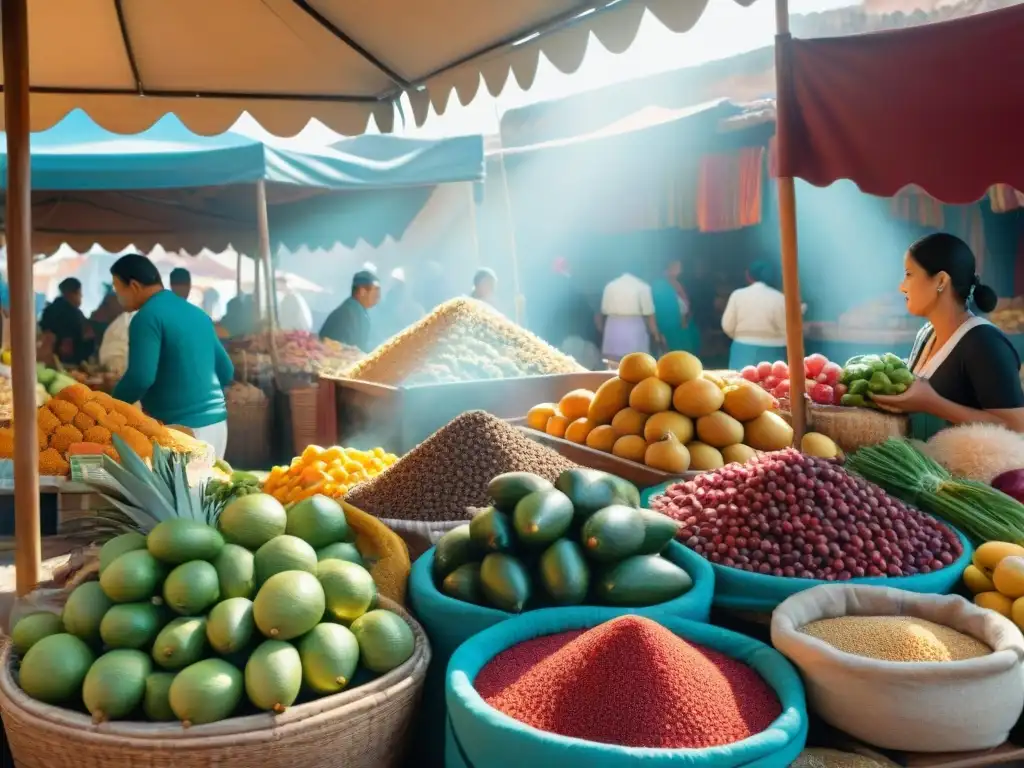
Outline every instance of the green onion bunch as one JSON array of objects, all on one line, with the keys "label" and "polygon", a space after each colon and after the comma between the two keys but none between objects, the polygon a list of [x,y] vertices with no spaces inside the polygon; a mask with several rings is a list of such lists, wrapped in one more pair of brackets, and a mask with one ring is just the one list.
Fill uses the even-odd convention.
[{"label": "green onion bunch", "polygon": [[967,535],[976,545],[990,540],[1024,544],[1024,505],[990,486],[976,481],[954,477],[944,468],[904,439],[891,438],[884,443],[859,449],[847,459],[845,468],[880,486],[890,494],[952,524]]}]

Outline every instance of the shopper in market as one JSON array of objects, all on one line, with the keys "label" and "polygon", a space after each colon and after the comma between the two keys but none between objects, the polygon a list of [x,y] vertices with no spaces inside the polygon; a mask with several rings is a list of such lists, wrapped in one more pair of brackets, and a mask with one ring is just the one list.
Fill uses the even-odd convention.
[{"label": "shopper in market", "polygon": [[278,327],[283,331],[296,331],[311,332],[313,327],[312,312],[305,298],[293,288],[287,276],[282,275],[276,278],[276,288],[278,299]]},{"label": "shopper in market", "polygon": [[98,354],[99,362],[108,372],[118,375],[122,375],[126,369],[128,364],[129,330],[131,321],[135,314],[134,312],[122,311],[106,329],[102,336]]},{"label": "shopper in market", "polygon": [[579,287],[578,280],[573,277],[568,260],[558,256],[552,263],[552,274],[543,276],[535,312],[531,312],[531,317],[539,314],[537,329],[545,340],[573,358],[589,370],[599,370],[601,366],[600,340],[596,309]]},{"label": "shopper in market", "polygon": [[391,286],[381,301],[377,313],[378,322],[373,330],[373,342],[375,346],[406,329],[424,316],[424,311],[421,305],[417,302],[409,285],[404,268],[398,267],[391,272]]},{"label": "shopper in market", "polygon": [[114,397],[128,403],[140,402],[147,413],[164,423],[189,427],[197,438],[212,445],[218,458],[223,457],[227,442],[227,415],[223,389],[233,381],[234,371],[230,358],[217,337],[212,320],[198,307],[191,304],[174,292],[164,289],[159,271],[147,257],[133,253],[121,257],[111,268],[114,286],[124,310],[136,313],[130,322],[127,370],[113,392]]},{"label": "shopper in market", "polygon": [[39,350],[40,361],[52,366],[57,358],[64,364],[76,365],[85,361],[92,355],[95,349],[95,333],[81,309],[82,299],[82,283],[76,278],[70,277],[63,280],[58,287],[61,294],[43,310],[40,325],[42,333]]},{"label": "shopper in market", "polygon": [[700,349],[700,332],[693,318],[693,308],[688,294],[682,282],[683,263],[681,258],[676,257],[670,260],[661,277],[654,281],[651,287],[657,327],[664,340],[666,351],[686,351],[698,356]]},{"label": "shopper in market", "polygon": [[653,347],[664,344],[656,323],[654,303],[650,285],[627,271],[604,287],[601,303],[600,325],[603,336],[602,353],[607,360],[616,361],[633,352],[652,352]]},{"label": "shopper in market", "polygon": [[484,267],[477,270],[473,278],[473,288],[468,297],[478,300],[494,309],[494,298],[496,293],[498,281],[496,273],[492,269]]},{"label": "shopper in market", "polygon": [[730,295],[723,313],[721,323],[724,333],[732,340],[729,359],[729,369],[738,371],[747,366],[754,366],[763,361],[786,360],[786,315],[784,294],[777,289],[777,271],[772,263],[766,260],[758,260],[751,264],[746,273],[747,286],[736,290]]},{"label": "shopper in market", "polygon": [[350,296],[344,300],[340,306],[330,313],[324,323],[319,334],[322,339],[331,339],[343,344],[356,347],[365,352],[371,351],[371,322],[369,311],[380,301],[380,283],[376,274],[368,270],[363,270],[356,273],[353,277]]},{"label": "shopper in market", "polygon": [[910,413],[913,436],[924,440],[948,424],[989,423],[1001,425],[1017,432],[1024,432],[1024,400],[1019,373],[1021,362],[1016,349],[999,328],[973,313],[973,308],[987,314],[996,308],[997,297],[993,289],[982,283],[976,272],[976,260],[969,246],[962,239],[947,233],[935,233],[914,242],[904,256],[904,278],[900,286],[910,314],[927,320],[917,337],[908,364],[917,378],[903,395],[873,397],[878,403]]},{"label": "shopper in market", "polygon": [[170,274],[170,288],[173,293],[187,302],[191,293],[192,285],[192,278],[189,270],[179,267],[173,269]]}]

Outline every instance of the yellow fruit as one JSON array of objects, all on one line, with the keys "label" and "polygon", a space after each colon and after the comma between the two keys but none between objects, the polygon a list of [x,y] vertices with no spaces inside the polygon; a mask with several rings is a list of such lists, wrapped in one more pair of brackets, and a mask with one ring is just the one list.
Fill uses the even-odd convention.
[{"label": "yellow fruit", "polygon": [[742,443],[738,443],[722,448],[721,452],[723,459],[727,464],[732,463],[738,463],[742,464],[748,462],[757,455],[757,451]]},{"label": "yellow fruit", "polygon": [[722,390],[712,382],[702,377],[682,384],[675,389],[672,399],[672,404],[677,411],[693,419],[708,415],[720,409],[724,401],[724,396]]},{"label": "yellow fruit", "polygon": [[608,453],[613,449],[617,436],[613,428],[609,425],[602,425],[596,427],[590,431],[586,438],[586,445],[591,448]]},{"label": "yellow fruit", "polygon": [[628,406],[631,392],[635,385],[620,378],[616,377],[604,382],[597,390],[588,410],[587,417],[596,424],[609,424],[617,413]]},{"label": "yellow fruit", "polygon": [[995,591],[996,588],[991,579],[975,566],[972,564],[966,567],[963,576],[964,583],[970,591],[974,594],[990,591]]},{"label": "yellow fruit", "polygon": [[547,434],[560,438],[564,437],[567,428],[569,424],[569,420],[564,416],[556,412],[557,413],[548,419],[545,430]]},{"label": "yellow fruit", "polygon": [[699,358],[685,351],[672,351],[661,357],[657,363],[657,377],[674,387],[686,382],[699,378],[703,372],[703,367]]},{"label": "yellow fruit", "polygon": [[558,406],[553,403],[543,403],[533,406],[529,411],[526,418],[526,423],[529,428],[539,431],[545,431],[548,420],[558,411]]},{"label": "yellow fruit", "polygon": [[574,420],[566,428],[564,434],[565,439],[578,444],[584,444],[590,432],[594,429],[595,425],[585,417]]},{"label": "yellow fruit", "polygon": [[724,398],[722,410],[734,418],[742,422],[752,420],[771,408],[773,404],[772,396],[758,385],[745,381],[729,385],[724,391]]},{"label": "yellow fruit", "polygon": [[1024,630],[1024,598],[1019,598],[1014,601],[1011,607],[1011,613],[1010,618],[1020,629]]},{"label": "yellow fruit", "polygon": [[687,417],[672,411],[666,411],[652,416],[648,419],[643,432],[645,440],[649,443],[653,443],[662,439],[668,434],[672,434],[684,445],[692,440],[694,433],[693,422]]},{"label": "yellow fruit", "polygon": [[1024,547],[1015,544],[1003,542],[987,542],[977,547],[971,561],[981,572],[991,579],[994,569],[1003,558],[1011,556],[1024,556]]},{"label": "yellow fruit", "polygon": [[766,411],[755,419],[745,424],[745,434],[743,442],[755,449],[765,451],[772,451],[784,449],[792,445],[794,435],[792,427],[779,415],[771,411]]},{"label": "yellow fruit", "polygon": [[700,441],[717,448],[723,448],[741,442],[744,436],[744,428],[740,422],[722,411],[717,411],[697,420],[696,425],[696,431]]},{"label": "yellow fruit", "polygon": [[646,452],[648,447],[646,442],[641,436],[635,435],[625,435],[617,438],[612,448],[612,452],[615,456],[640,463],[644,462]]},{"label": "yellow fruit", "polygon": [[617,435],[621,436],[628,435],[644,435],[645,425],[649,418],[648,415],[627,407],[618,412],[612,419],[611,424]]},{"label": "yellow fruit", "polygon": [[977,594],[974,599],[974,603],[980,607],[993,610],[1008,618],[1012,618],[1012,607],[1014,601],[998,592],[990,591]]},{"label": "yellow fruit", "polygon": [[563,396],[558,405],[558,409],[564,416],[572,421],[578,419],[587,417],[590,405],[595,396],[595,393],[585,389],[578,389],[570,392]]},{"label": "yellow fruit", "polygon": [[669,410],[671,406],[673,391],[671,386],[658,378],[653,376],[645,379],[634,387],[629,398],[629,406],[642,413],[654,414]]},{"label": "yellow fruit", "polygon": [[808,432],[803,437],[801,441],[801,452],[809,456],[831,459],[836,457],[840,454],[840,449],[832,439],[825,435],[815,432]]},{"label": "yellow fruit", "polygon": [[669,434],[662,439],[648,446],[644,456],[644,463],[648,466],[661,471],[676,474],[682,474],[690,468],[691,458],[688,449],[676,439],[673,435]]},{"label": "yellow fruit", "polygon": [[693,471],[708,471],[718,469],[724,466],[725,462],[721,453],[715,448],[699,441],[692,441],[686,447],[690,455],[690,469]]},{"label": "yellow fruit", "polygon": [[1013,599],[1024,597],[1024,557],[1018,556],[1009,556],[1002,559],[995,568],[991,580],[997,591],[1004,595]]},{"label": "yellow fruit", "polygon": [[631,383],[638,383],[647,378],[657,376],[657,361],[647,353],[636,352],[627,355],[621,359],[618,370],[619,378]]}]

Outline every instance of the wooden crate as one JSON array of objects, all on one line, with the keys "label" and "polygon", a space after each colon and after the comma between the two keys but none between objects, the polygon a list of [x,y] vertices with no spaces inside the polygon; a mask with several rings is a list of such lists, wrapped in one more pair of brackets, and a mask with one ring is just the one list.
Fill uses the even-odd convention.
[{"label": "wooden crate", "polygon": [[[322,377],[321,382],[321,444],[339,444],[360,448],[380,446],[400,456],[462,413],[473,410],[483,410],[503,419],[519,418],[537,403],[557,401],[567,392],[579,388],[595,390],[615,372],[588,372],[405,387],[398,387],[340,378]],[[329,399],[328,389],[333,389],[333,410],[324,402]]]}]

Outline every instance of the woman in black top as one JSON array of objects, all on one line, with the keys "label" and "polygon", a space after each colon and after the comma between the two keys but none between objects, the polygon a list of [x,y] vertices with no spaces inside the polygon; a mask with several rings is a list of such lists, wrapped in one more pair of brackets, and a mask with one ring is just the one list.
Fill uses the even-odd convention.
[{"label": "woman in black top", "polygon": [[971,303],[983,313],[992,312],[997,302],[995,291],[981,283],[976,273],[975,258],[968,245],[948,232],[925,236],[913,244],[904,256],[905,276],[900,288],[906,299],[909,313],[928,319],[917,337],[908,363],[917,378],[904,395],[875,397],[879,404],[911,413],[913,437],[925,440],[947,424],[988,423],[1001,425],[1017,432],[1024,432],[1024,401],[1019,372],[1021,359],[1010,341],[997,327],[970,312]]}]

